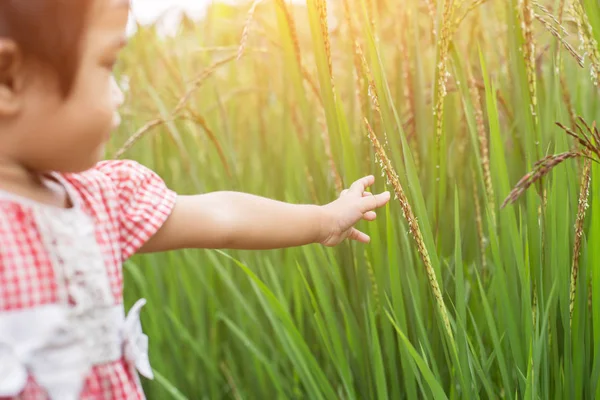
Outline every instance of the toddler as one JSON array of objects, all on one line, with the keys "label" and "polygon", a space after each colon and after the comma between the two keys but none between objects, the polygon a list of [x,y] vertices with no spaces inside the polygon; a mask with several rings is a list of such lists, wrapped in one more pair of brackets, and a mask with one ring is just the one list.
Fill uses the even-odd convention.
[{"label": "toddler", "polygon": [[0,0],[0,399],[55,400],[92,399],[144,399],[138,375],[153,378],[147,354],[148,339],[142,331],[138,313],[146,301],[140,300],[125,315],[122,292],[122,264],[134,254],[188,248],[273,249],[317,243],[334,247],[346,238],[366,243],[370,238],[353,227],[361,219],[372,221],[376,216],[374,210],[389,202],[389,192],[373,195],[365,190],[375,182],[371,175],[355,182],[334,201],[324,206],[289,204],[243,193],[223,192],[178,197],[154,172],[132,161],[100,161],[110,132],[120,123],[117,109],[123,98],[111,74],[121,48],[126,44],[125,32],[130,6],[125,0]]}]

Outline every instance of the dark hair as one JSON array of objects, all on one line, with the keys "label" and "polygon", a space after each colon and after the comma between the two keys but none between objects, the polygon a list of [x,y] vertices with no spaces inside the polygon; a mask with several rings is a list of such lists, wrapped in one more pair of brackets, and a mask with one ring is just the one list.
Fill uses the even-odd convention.
[{"label": "dark hair", "polygon": [[71,90],[79,65],[81,49],[81,39],[85,29],[87,16],[94,0],[0,0],[0,38],[8,38],[13,40],[17,43],[25,58],[37,61],[53,70],[57,75],[62,93],[67,96]]}]

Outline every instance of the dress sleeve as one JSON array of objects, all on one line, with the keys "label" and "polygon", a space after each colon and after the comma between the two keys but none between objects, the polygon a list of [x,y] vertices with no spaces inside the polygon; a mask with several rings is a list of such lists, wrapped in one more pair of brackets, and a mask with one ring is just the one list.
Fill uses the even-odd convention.
[{"label": "dress sleeve", "polygon": [[120,160],[118,161],[105,161],[98,164],[96,169],[109,177],[116,193],[118,208],[118,220],[122,260],[124,262],[142,248],[145,244],[162,226],[168,218],[172,211],[177,199],[176,193],[169,189],[164,182],[156,173],[134,161]]}]

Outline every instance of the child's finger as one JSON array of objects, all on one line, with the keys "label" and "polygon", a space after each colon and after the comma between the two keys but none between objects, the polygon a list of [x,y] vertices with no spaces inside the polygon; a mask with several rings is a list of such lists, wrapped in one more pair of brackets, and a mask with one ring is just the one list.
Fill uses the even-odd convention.
[{"label": "child's finger", "polygon": [[371,221],[375,220],[377,216],[376,212],[372,211],[369,211],[363,215],[363,219],[367,221]]},{"label": "child's finger", "polygon": [[357,241],[366,244],[370,242],[370,237],[364,233],[360,231],[355,228],[352,228],[352,230],[349,236],[349,239]]},{"label": "child's finger", "polygon": [[366,188],[370,186],[374,183],[375,179],[373,175],[371,175],[362,178],[356,181],[351,185],[349,190],[357,194],[362,195]]},{"label": "child's finger", "polygon": [[377,208],[384,206],[390,199],[390,192],[385,192],[380,194],[371,196],[363,197],[361,200],[361,212],[364,214]]}]

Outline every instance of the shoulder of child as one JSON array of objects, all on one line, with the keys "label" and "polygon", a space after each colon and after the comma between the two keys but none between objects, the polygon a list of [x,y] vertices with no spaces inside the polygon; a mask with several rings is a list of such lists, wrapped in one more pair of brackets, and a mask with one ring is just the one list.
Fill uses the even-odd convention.
[{"label": "shoulder of child", "polygon": [[165,183],[157,173],[135,161],[127,160],[107,160],[99,163],[93,168],[83,173],[71,175],[68,179],[84,199],[91,208],[97,207],[106,209],[108,215],[117,220],[125,259],[133,254],[158,231],[170,215],[175,205],[177,196]]}]

